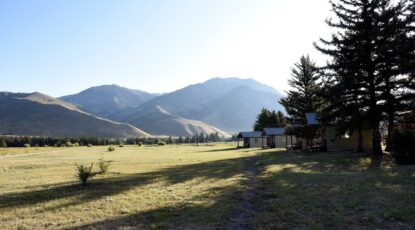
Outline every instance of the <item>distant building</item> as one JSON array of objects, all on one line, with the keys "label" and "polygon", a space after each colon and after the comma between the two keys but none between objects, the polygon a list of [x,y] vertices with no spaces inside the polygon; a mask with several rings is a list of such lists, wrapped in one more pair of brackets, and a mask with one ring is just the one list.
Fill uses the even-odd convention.
[{"label": "distant building", "polygon": [[[358,139],[358,132],[348,133],[339,136],[334,126],[328,126],[325,130],[326,139],[327,151],[357,151]],[[372,131],[365,128],[362,132],[362,145],[364,151],[368,151],[372,150]]]},{"label": "distant building", "polygon": [[288,140],[288,138],[285,133],[285,128],[280,127],[278,128],[264,128],[264,130],[262,134],[266,141],[264,142],[264,146],[262,147],[277,148],[287,148]]},{"label": "distant building", "polygon": [[[240,132],[237,137],[238,139],[238,149],[239,147],[252,148],[259,148],[263,147],[264,139],[262,135],[262,132],[258,131],[252,131],[250,132]],[[241,147],[240,144],[240,139],[243,139],[243,144]]]}]

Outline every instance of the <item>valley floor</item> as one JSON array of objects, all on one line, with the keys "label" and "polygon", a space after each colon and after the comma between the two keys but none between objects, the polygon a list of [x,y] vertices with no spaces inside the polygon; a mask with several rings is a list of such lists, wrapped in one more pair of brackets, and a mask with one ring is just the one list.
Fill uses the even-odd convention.
[{"label": "valley floor", "polygon": [[[29,149],[15,149],[10,152],[16,157],[0,159],[0,229],[201,229],[390,229],[412,229],[415,224],[415,166],[397,166],[386,157],[380,160],[348,153],[319,153],[289,152],[281,150],[236,149],[231,145],[220,144],[209,146],[134,146],[116,147],[115,152],[108,152],[105,146],[88,148],[80,147],[33,151],[41,154],[18,156],[32,153]],[[77,182],[75,164],[94,164],[101,158],[112,162],[108,174],[95,176],[89,185],[83,187]]]}]

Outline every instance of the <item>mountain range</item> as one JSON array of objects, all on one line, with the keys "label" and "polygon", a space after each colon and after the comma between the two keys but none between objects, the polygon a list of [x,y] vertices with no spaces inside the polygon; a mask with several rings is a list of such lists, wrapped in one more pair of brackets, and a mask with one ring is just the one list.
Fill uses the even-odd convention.
[{"label": "mountain range", "polygon": [[120,137],[157,135],[170,136],[190,136],[201,133],[208,134],[215,132],[224,137],[229,137],[231,133],[243,130],[251,130],[257,114],[264,107],[273,110],[283,110],[277,101],[282,96],[278,91],[271,87],[251,79],[229,78],[214,78],[205,82],[188,86],[170,93],[162,94],[155,94],[126,88],[115,85],[107,85],[92,87],[76,94],[61,97],[57,99],[40,93],[24,94],[0,93],[0,134],[62,136],[93,136]]},{"label": "mountain range", "polygon": [[[277,101],[282,96],[279,92],[273,88],[260,83],[251,79],[229,78],[214,78],[205,82],[189,86],[167,94],[157,97],[144,103],[137,108],[128,109],[130,114],[135,112],[138,116],[139,111],[152,110],[158,106],[174,115],[189,119],[198,120],[211,125],[228,132],[236,132],[242,130],[251,130],[257,114],[263,107],[274,110],[283,110]],[[123,122],[128,122],[128,120],[123,119],[116,115],[108,118]]]}]

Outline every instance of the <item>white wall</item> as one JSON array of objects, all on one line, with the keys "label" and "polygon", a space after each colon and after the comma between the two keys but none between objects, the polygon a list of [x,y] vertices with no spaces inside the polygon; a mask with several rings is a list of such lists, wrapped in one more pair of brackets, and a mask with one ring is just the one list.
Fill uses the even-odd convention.
[{"label": "white wall", "polygon": [[261,148],[262,146],[262,138],[250,138],[250,147],[253,148],[257,148],[257,147]]},{"label": "white wall", "polygon": [[[274,139],[275,143],[275,147],[278,148],[286,148],[287,145],[286,140],[286,136],[284,135],[277,135],[274,137],[275,141]],[[294,144],[294,140],[293,138],[293,142]]]}]

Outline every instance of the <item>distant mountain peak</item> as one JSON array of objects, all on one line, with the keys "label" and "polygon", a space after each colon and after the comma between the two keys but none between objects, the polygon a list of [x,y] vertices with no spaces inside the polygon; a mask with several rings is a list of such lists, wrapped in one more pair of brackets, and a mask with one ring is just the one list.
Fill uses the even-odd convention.
[{"label": "distant mountain peak", "polygon": [[274,93],[280,95],[282,94],[276,89],[270,86],[260,82],[252,78],[248,78],[228,77],[216,77],[208,80],[200,84],[211,85],[215,85],[219,84],[224,85],[231,85],[235,87],[242,86],[246,86],[254,89],[254,90],[266,92],[270,93]]},{"label": "distant mountain peak", "polygon": [[89,89],[84,90],[77,94],[65,96],[61,97],[60,99],[79,105],[86,111],[90,113],[104,117],[108,117],[113,114],[120,111],[131,108],[135,108],[148,101],[158,96],[144,91],[131,89],[114,84],[111,85],[103,85],[87,88]]}]

